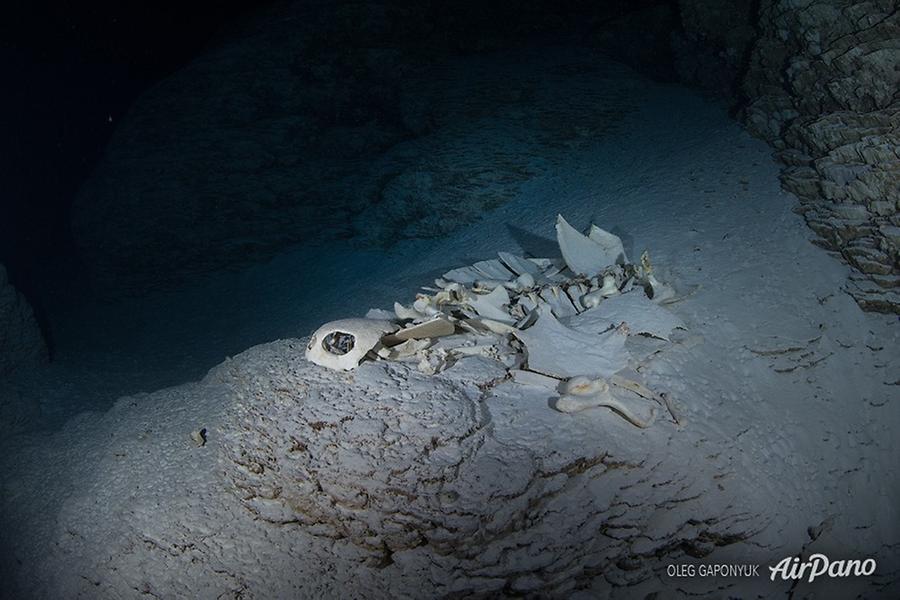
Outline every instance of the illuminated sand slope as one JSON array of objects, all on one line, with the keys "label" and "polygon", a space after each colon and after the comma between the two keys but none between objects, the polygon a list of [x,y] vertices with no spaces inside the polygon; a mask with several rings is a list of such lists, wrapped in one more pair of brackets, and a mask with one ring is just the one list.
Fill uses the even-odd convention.
[{"label": "illuminated sand slope", "polygon": [[[863,313],[849,296],[835,291],[846,278],[846,268],[809,242],[810,231],[791,210],[795,200],[781,190],[768,146],[744,133],[717,104],[679,87],[656,85],[614,68],[633,103],[614,131],[593,137],[589,131],[546,171],[530,179],[508,203],[445,238],[402,242],[389,251],[300,247],[245,276],[272,282],[272,320],[293,313],[292,326],[309,332],[329,318],[364,316],[371,306],[388,309],[445,271],[507,251],[541,257],[554,250],[553,223],[560,212],[578,229],[594,222],[621,235],[631,257],[649,248],[660,277],[693,294],[668,307],[688,329],[644,362],[635,378],[672,399],[684,425],[663,417],[640,430],[603,407],[569,415],[553,410],[553,391],[508,380],[504,366],[484,357],[465,358],[437,375],[422,374],[413,363],[368,362],[348,374],[323,369],[304,360],[305,339],[286,339],[254,347],[213,368],[202,381],[121,399],[108,412],[81,414],[54,435],[15,438],[16,452],[6,451],[2,506],[20,564],[17,575],[21,592],[49,598],[192,597],[204,598],[496,596],[641,597],[647,594],[772,595],[825,590],[840,596],[895,597],[897,593],[898,483],[895,432],[900,423],[896,318]],[[878,565],[874,576],[804,583],[768,580],[768,568],[786,557],[819,552],[837,559],[874,557]],[[701,563],[759,564],[760,578],[680,578],[666,573],[669,566]],[[557,88],[560,107],[578,95],[574,86]],[[205,428],[206,444],[198,447],[190,433]],[[302,284],[289,277],[304,268]],[[256,311],[249,291],[245,311]]]}]

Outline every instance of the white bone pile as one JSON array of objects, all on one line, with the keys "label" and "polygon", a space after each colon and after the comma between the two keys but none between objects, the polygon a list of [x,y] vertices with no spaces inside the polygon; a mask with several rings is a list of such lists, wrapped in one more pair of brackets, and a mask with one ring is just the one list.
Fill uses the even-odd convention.
[{"label": "white bone pile", "polygon": [[[593,225],[585,236],[559,216],[555,226],[562,259],[526,258],[500,251],[497,258],[450,270],[419,294],[410,306],[395,303],[393,312],[372,308],[365,319],[347,319],[327,323],[311,335],[306,352],[307,360],[337,370],[354,370],[364,358],[415,362],[423,373],[434,374],[447,369],[466,357],[478,355],[499,361],[519,380],[562,390],[556,409],[567,413],[597,406],[608,406],[641,428],[652,422],[631,415],[610,393],[609,378],[633,365],[634,359],[625,344],[629,336],[644,335],[667,341],[673,330],[685,327],[681,320],[661,305],[674,300],[674,289],[656,280],[646,251],[637,265],[629,262],[620,237]],[[579,394],[572,390],[590,388],[593,392]]]}]

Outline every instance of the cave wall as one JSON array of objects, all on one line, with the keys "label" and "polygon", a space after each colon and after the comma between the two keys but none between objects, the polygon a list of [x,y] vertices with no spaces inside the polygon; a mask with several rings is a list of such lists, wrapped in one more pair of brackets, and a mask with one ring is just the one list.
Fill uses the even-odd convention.
[{"label": "cave wall", "polygon": [[676,71],[680,81],[731,96],[739,88],[746,61],[756,35],[755,22],[756,10],[753,2],[710,0],[678,0],[677,4],[679,19],[678,25],[669,37]]},{"label": "cave wall", "polygon": [[[325,4],[303,0],[274,7],[237,28],[219,45],[208,49],[184,68],[145,92],[118,124],[102,160],[80,190],[72,209],[72,235],[98,290],[134,292],[174,284],[208,272],[263,261],[294,243],[330,245],[336,239],[359,238],[381,223],[365,222],[370,208],[394,205],[398,196],[436,195],[428,180],[397,162],[381,168],[377,160],[402,143],[433,132],[466,100],[432,98],[435,69],[447,59],[509,47],[537,35],[566,34],[656,0],[616,0],[599,4],[581,0],[562,7],[548,0],[531,0],[527,3],[459,2],[415,2],[408,0],[342,0]],[[442,161],[433,185],[455,192],[436,199],[469,206],[465,211],[477,216],[507,194],[491,192],[505,183],[484,184],[484,164],[468,165],[464,159]],[[513,180],[523,175],[496,163],[498,178]],[[448,214],[442,221],[463,225],[467,220]],[[414,237],[445,234],[444,226]],[[374,241],[403,238],[393,232]],[[403,222],[387,223],[388,228],[402,229]],[[468,197],[457,203],[456,188]],[[396,170],[402,179],[384,174]]]},{"label": "cave wall", "polygon": [[621,18],[594,38],[606,52],[656,77],[665,54],[676,79],[729,98],[739,119],[756,135],[770,142],[784,165],[783,186],[800,199],[799,211],[816,234],[816,242],[854,267],[846,288],[864,310],[900,313],[900,214],[900,31],[900,13],[896,0],[762,0],[758,2],[707,0],[678,0],[674,6],[638,10]]},{"label": "cave wall", "polygon": [[759,0],[678,0],[672,3],[641,7],[604,24],[593,34],[593,42],[608,54],[653,77],[678,80],[728,98],[736,115],[752,133],[769,141],[784,165],[782,180],[784,188],[800,198],[798,209],[814,232],[818,243],[854,268],[845,288],[864,310],[900,313],[900,89],[900,7],[896,0]]},{"label": "cave wall", "polygon": [[119,127],[99,168],[81,191],[73,209],[73,232],[95,278],[116,286],[146,286],[266,258],[290,244],[357,236],[367,207],[384,204],[394,187],[373,169],[371,157],[432,130],[440,119],[435,104],[417,93],[416,77],[431,70],[439,55],[488,51],[521,41],[527,35],[565,32],[568,40],[587,43],[658,78],[682,81],[729,97],[748,130],[770,141],[784,164],[783,186],[801,199],[799,208],[822,245],[855,268],[846,288],[864,309],[900,313],[898,123],[900,119],[900,26],[896,0],[724,0],[613,2],[599,8],[578,4],[567,10],[536,0],[517,10],[474,3],[447,9],[438,4],[346,0],[326,11],[297,2],[249,25],[233,38],[146,93]]},{"label": "cave wall", "polygon": [[750,130],[773,143],[784,163],[783,186],[800,198],[799,210],[818,237],[817,243],[834,252],[855,268],[846,289],[864,309],[900,313],[900,213],[900,11],[895,0],[858,1],[848,0],[799,1],[795,0],[763,0],[759,8],[758,38],[754,44],[742,89],[748,101],[741,115]]},{"label": "cave wall", "polygon": [[48,359],[47,348],[31,307],[25,299],[8,280],[5,267],[0,264],[0,376],[7,375],[18,369],[43,363]]},{"label": "cave wall", "polygon": [[758,3],[679,0],[679,28],[670,39],[680,80],[722,93],[733,100],[738,116],[751,132],[771,142],[784,166],[782,185],[800,199],[798,209],[816,235],[816,242],[854,267],[846,288],[864,310],[900,313],[900,214],[900,11],[895,0],[858,1],[854,0],[762,0]]}]

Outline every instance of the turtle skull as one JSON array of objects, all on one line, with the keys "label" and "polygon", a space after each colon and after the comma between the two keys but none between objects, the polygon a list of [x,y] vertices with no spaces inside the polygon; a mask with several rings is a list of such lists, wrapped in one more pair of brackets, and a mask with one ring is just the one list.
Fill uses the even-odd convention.
[{"label": "turtle skull", "polygon": [[398,326],[390,321],[374,319],[343,319],[324,324],[311,335],[305,355],[308,360],[318,365],[337,370],[351,370],[357,367],[370,350],[377,350],[383,336],[397,330]]}]

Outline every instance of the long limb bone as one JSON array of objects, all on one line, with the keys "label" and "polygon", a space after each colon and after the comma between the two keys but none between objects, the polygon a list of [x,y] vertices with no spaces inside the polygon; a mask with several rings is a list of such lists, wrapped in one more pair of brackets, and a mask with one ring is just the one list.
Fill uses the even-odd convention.
[{"label": "long limb bone", "polygon": [[646,399],[655,401],[666,408],[670,415],[676,425],[682,425],[683,421],[677,416],[672,403],[667,394],[658,394],[649,389],[641,383],[616,375],[614,375],[609,378],[610,383],[618,387],[626,389]]}]

